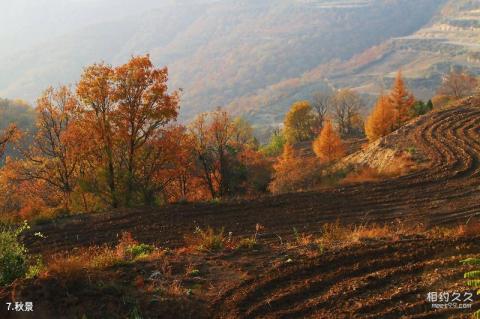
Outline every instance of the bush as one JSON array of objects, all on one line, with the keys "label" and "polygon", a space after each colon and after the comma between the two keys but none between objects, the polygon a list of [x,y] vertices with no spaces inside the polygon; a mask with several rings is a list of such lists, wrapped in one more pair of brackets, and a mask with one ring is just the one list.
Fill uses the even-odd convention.
[{"label": "bush", "polygon": [[285,138],[282,132],[279,131],[275,131],[271,137],[269,143],[261,148],[260,151],[262,153],[266,156],[273,157],[275,157],[281,154],[283,150],[283,148],[286,142]]},{"label": "bush", "polygon": [[7,285],[13,282],[15,279],[25,277],[33,277],[37,275],[43,266],[40,258],[36,257],[36,258],[29,256],[28,252],[24,245],[20,242],[19,237],[21,233],[30,227],[25,222],[23,225],[15,229],[10,227],[3,226],[0,230],[0,285]]},{"label": "bush", "polygon": [[411,113],[413,114],[410,114],[414,117],[426,114],[427,113],[433,109],[433,104],[431,100],[430,99],[427,103],[420,101],[414,102],[416,103],[412,106]]},{"label": "bush", "polygon": [[211,227],[207,228],[207,230],[203,230],[198,226],[195,231],[196,237],[196,244],[199,250],[216,251],[222,250],[225,246],[226,239],[224,235],[224,231],[223,227],[218,233]]}]

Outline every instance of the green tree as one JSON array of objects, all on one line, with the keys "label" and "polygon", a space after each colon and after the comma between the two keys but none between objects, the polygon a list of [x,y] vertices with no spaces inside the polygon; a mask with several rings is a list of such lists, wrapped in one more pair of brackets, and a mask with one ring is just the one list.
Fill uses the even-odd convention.
[{"label": "green tree", "polygon": [[255,137],[253,133],[253,129],[250,123],[242,117],[238,117],[233,120],[234,132],[234,142],[240,145],[246,145],[255,148],[258,146]]},{"label": "green tree", "polygon": [[265,155],[268,156],[276,156],[280,155],[283,151],[284,145],[286,144],[286,140],[284,135],[283,132],[277,129],[272,134],[270,138],[270,140],[268,144],[262,147],[260,151]]},{"label": "green tree", "polygon": [[431,100],[430,100],[426,103],[420,100],[418,101],[416,101],[411,110],[412,116],[414,117],[426,114],[427,113],[433,109],[433,104]]},{"label": "green tree", "polygon": [[300,101],[293,104],[290,110],[287,114],[284,121],[284,132],[287,143],[291,143],[291,144],[303,141],[307,141],[312,139],[314,135],[313,129],[314,121],[314,117],[312,113],[312,109],[308,101]]}]

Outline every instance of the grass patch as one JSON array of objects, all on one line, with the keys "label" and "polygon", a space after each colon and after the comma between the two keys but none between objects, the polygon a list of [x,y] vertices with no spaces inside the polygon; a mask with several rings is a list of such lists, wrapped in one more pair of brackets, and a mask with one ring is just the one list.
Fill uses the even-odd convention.
[{"label": "grass patch", "polygon": [[49,261],[47,267],[47,272],[62,273],[71,273],[80,272],[85,269],[102,269],[114,266],[127,264],[134,261],[151,257],[161,257],[164,253],[151,245],[140,243],[133,239],[132,235],[127,232],[123,232],[119,242],[115,247],[103,246],[95,246],[86,248],[78,249],[72,252],[65,253],[54,255]]},{"label": "grass patch", "polygon": [[211,227],[208,227],[205,231],[198,226],[195,229],[193,236],[188,236],[185,238],[187,243],[191,246],[195,246],[198,250],[203,251],[216,252],[224,249],[226,245],[228,240],[224,233],[224,227],[217,231]]}]

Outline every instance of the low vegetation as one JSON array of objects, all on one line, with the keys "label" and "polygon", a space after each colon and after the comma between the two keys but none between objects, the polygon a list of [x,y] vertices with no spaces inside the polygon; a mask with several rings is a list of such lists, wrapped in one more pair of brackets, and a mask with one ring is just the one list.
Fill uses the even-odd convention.
[{"label": "low vegetation", "polygon": [[132,262],[149,258],[159,258],[165,253],[151,245],[140,243],[133,239],[132,235],[127,232],[123,232],[119,241],[115,247],[104,246],[100,247],[96,246],[78,249],[67,253],[61,253],[53,256],[48,259],[45,270],[46,274],[51,273],[59,274],[60,273],[67,273],[71,275],[80,272],[85,269],[104,269],[109,267],[127,264]]},{"label": "low vegetation", "polygon": [[14,280],[25,277],[30,278],[36,276],[41,271],[43,266],[41,258],[30,254],[25,246],[20,242],[20,235],[30,227],[26,223],[17,228],[2,226],[0,228],[0,286],[11,284]]},{"label": "low vegetation", "polygon": [[204,230],[197,226],[194,232],[193,236],[187,237],[187,242],[191,245],[202,251],[217,252],[223,249],[227,244],[231,242],[231,238],[226,238],[223,228],[218,231],[211,227],[209,227]]}]

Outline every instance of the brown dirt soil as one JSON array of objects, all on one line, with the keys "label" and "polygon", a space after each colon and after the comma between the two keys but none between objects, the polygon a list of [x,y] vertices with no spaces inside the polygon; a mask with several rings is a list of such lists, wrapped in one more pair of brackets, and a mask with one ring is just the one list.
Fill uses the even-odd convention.
[{"label": "brown dirt soil", "polygon": [[[102,269],[85,269],[81,272],[64,274],[57,273],[30,280],[18,281],[11,286],[0,290],[0,304],[14,300],[33,301],[35,309],[34,314],[7,313],[4,308],[0,308],[0,318],[39,318],[117,318],[132,318],[135,310],[143,318],[331,318],[468,318],[473,309],[466,310],[451,309],[439,310],[433,309],[426,299],[428,292],[467,292],[462,273],[471,270],[471,266],[461,266],[460,260],[475,256],[480,250],[480,237],[441,239],[431,239],[421,236],[411,236],[398,241],[380,240],[369,240],[346,247],[329,249],[321,253],[315,245],[265,244],[250,250],[227,250],[217,253],[211,253],[180,249],[153,260],[121,264]],[[180,292],[173,296],[167,289],[178,282]],[[480,308],[480,302],[477,298],[472,309]],[[192,269],[198,270],[195,275],[189,275]]]},{"label": "brown dirt soil", "polygon": [[[290,264],[284,264],[245,281],[226,292],[213,303],[212,312],[215,318],[402,318],[471,318],[471,310],[446,309],[442,310],[433,309],[426,299],[428,292],[455,291],[461,292],[470,291],[464,286],[462,272],[469,268],[459,267],[459,260],[473,255],[480,250],[480,238],[449,240],[431,240],[418,238],[394,242],[380,242],[372,244],[356,246],[325,254],[311,259],[297,260]],[[480,308],[480,301],[476,301],[472,309]]]}]

